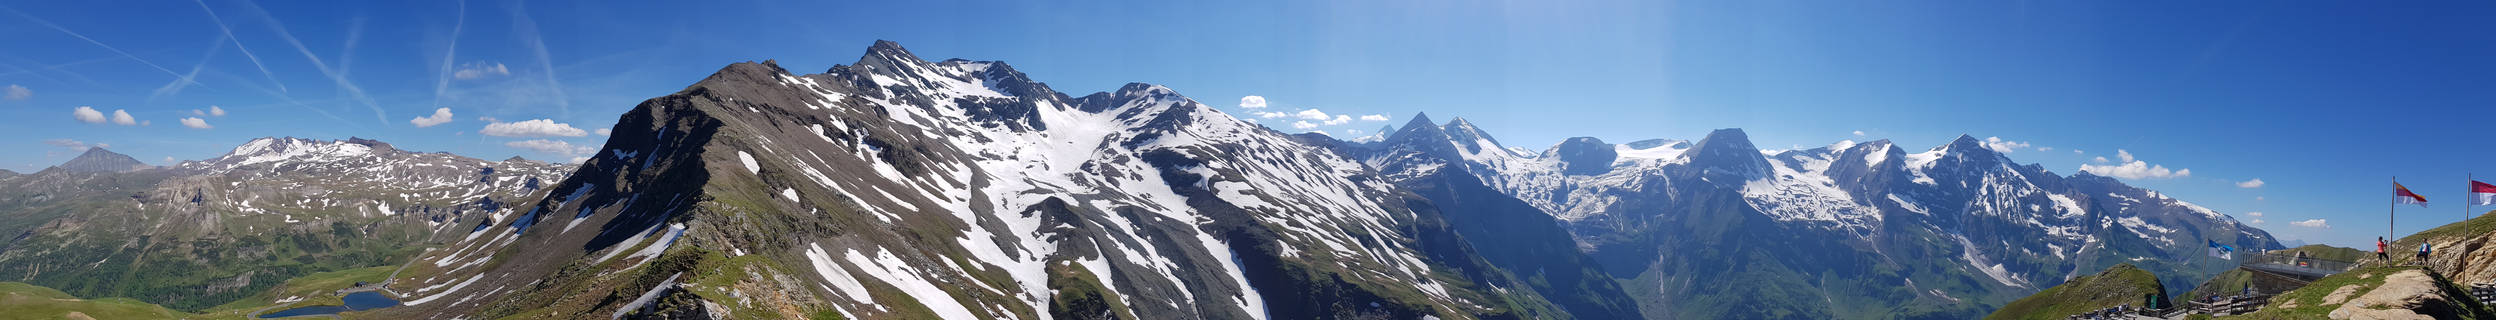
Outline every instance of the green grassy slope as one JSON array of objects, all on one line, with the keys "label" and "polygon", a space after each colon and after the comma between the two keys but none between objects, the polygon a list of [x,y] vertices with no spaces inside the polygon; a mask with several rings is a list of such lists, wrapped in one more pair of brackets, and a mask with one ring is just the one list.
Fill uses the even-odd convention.
[{"label": "green grassy slope", "polygon": [[152,304],[126,298],[80,299],[60,291],[35,285],[15,282],[0,282],[0,319],[76,319],[73,313],[91,319],[171,319],[185,317],[189,315]]},{"label": "green grassy slope", "polygon": [[2166,294],[2156,275],[2127,264],[2122,264],[2093,275],[2079,277],[2025,298],[2013,301],[1984,319],[2062,319],[2068,316],[2120,305],[2140,306],[2151,297],[2163,300]]}]

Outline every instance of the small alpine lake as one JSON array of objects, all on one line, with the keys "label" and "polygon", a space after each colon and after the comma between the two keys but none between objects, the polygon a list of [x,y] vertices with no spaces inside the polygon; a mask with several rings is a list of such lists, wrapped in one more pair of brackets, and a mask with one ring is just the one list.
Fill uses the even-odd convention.
[{"label": "small alpine lake", "polygon": [[328,305],[299,307],[258,315],[257,318],[279,318],[318,315],[330,315],[350,311],[360,311],[399,306],[400,302],[378,292],[370,291],[349,293],[342,298],[344,305]]}]

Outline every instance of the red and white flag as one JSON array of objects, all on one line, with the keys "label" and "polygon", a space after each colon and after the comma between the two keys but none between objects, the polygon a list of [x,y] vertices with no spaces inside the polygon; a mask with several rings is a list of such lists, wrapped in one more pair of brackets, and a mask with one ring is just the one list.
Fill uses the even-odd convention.
[{"label": "red and white flag", "polygon": [[2496,205],[2496,185],[2492,185],[2488,183],[2473,180],[2471,183],[2471,198],[2468,202],[2472,205]]},{"label": "red and white flag", "polygon": [[2396,182],[2396,202],[2401,203],[2416,204],[2422,207],[2427,207],[2427,199],[2419,195],[2414,193],[2410,190]]}]

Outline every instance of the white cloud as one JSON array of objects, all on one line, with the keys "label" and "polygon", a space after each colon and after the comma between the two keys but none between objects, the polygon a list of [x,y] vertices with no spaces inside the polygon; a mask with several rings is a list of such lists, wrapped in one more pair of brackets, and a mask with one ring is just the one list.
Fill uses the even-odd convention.
[{"label": "white cloud", "polygon": [[112,114],[112,123],[126,126],[130,125],[138,125],[137,121],[125,110],[121,109],[116,109]]},{"label": "white cloud", "polygon": [[214,127],[206,123],[204,119],[196,117],[182,118],[180,121],[183,126],[194,129],[211,129]]},{"label": "white cloud", "polygon": [[492,136],[519,137],[538,137],[553,136],[576,137],[587,136],[587,131],[575,128],[567,124],[554,122],[548,118],[507,123],[499,122],[489,124],[479,132]]},{"label": "white cloud", "polygon": [[168,156],[164,158],[163,162],[169,164],[174,164],[179,163],[179,160],[173,157],[169,156]]},{"label": "white cloud", "polygon": [[564,141],[541,139],[513,141],[504,143],[508,147],[530,150],[541,153],[568,156],[576,156],[588,154],[597,151],[589,147],[574,145]]},{"label": "white cloud", "polygon": [[2018,149],[2022,149],[2030,147],[2030,143],[2018,141],[2010,141],[2004,140],[1998,137],[1989,137],[1985,139],[1984,146],[1997,152],[2008,153],[2014,152]]},{"label": "white cloud", "polygon": [[1358,135],[1364,132],[1363,130],[1353,129],[1348,129],[1350,130],[1346,130],[1346,134],[1353,135]]},{"label": "white cloud", "polygon": [[2045,151],[2052,151],[2055,149],[2051,147],[2039,147],[2035,149],[2042,152]]},{"label": "white cloud", "polygon": [[1364,115],[1359,117],[1360,120],[1365,121],[1381,122],[1390,120],[1390,118],[1383,114],[1372,114],[1370,115]]},{"label": "white cloud", "polygon": [[594,130],[594,133],[601,136],[611,136],[612,131],[611,128],[602,128]]},{"label": "white cloud", "polygon": [[2245,215],[2252,217],[2263,217],[2265,214],[2261,212],[2246,212]]},{"label": "white cloud", "polygon": [[1264,108],[1268,106],[1265,97],[1253,95],[1241,97],[1239,105],[1241,108],[1254,109]]},{"label": "white cloud", "polygon": [[94,124],[98,124],[106,122],[107,120],[103,113],[89,106],[78,106],[73,111],[73,117],[79,121]]},{"label": "white cloud", "polygon": [[1352,121],[1352,117],[1345,115],[1335,115],[1333,119],[1326,120],[1322,123],[1325,125],[1339,125],[1348,123]]},{"label": "white cloud", "polygon": [[2258,219],[2253,219],[2248,223],[2257,225],[2264,224],[2265,221],[2262,219],[2260,219],[2256,218]]},{"label": "white cloud", "polygon": [[500,63],[472,62],[464,65],[452,75],[456,78],[462,80],[468,80],[479,79],[491,76],[498,76],[509,75],[509,71],[507,67]]},{"label": "white cloud", "polygon": [[15,84],[11,84],[5,88],[5,93],[0,93],[6,100],[15,100],[20,101],[29,99],[33,94],[31,90],[25,87]]},{"label": "white cloud", "polygon": [[2258,201],[2265,201],[2266,199],[2266,197],[2262,196],[2257,196],[2256,199]]},{"label": "white cloud", "polygon": [[420,128],[429,127],[454,121],[453,114],[448,107],[438,108],[431,116],[418,117],[411,119],[411,123]]},{"label": "white cloud", "polygon": [[[2136,180],[2141,179],[2160,179],[2190,177],[2190,169],[2179,169],[2171,170],[2160,165],[2153,165],[2143,161],[2138,161],[2127,151],[2119,149],[2119,156],[2124,162],[2111,165],[2102,165],[2082,164],[2079,170],[2097,175]],[[2098,161],[2103,162],[2102,156]]]},{"label": "white cloud", "polygon": [[85,142],[76,140],[63,138],[64,139],[51,139],[43,141],[44,144],[53,146],[66,148],[75,151],[84,151],[91,147],[108,147],[108,145],[99,143],[91,145]]},{"label": "white cloud", "polygon": [[1250,112],[1254,115],[1260,118],[1281,118],[1290,116],[1290,113],[1280,112]]},{"label": "white cloud", "polygon": [[2098,156],[2100,157],[2096,157],[2091,161],[2098,163],[2104,163],[2109,162],[2109,160],[2102,156]]},{"label": "white cloud", "polygon": [[1322,121],[1334,118],[1328,114],[1317,109],[1308,109],[1299,111],[1293,114],[1294,117],[1301,119]]},{"label": "white cloud", "polygon": [[2331,228],[2325,219],[2312,219],[2308,220],[2291,222],[2290,224],[2301,227],[2316,228],[2327,229]]},{"label": "white cloud", "polygon": [[2261,188],[2266,184],[2262,179],[2257,178],[2246,181],[2236,183],[2236,186],[2240,188]]},{"label": "white cloud", "polygon": [[1305,121],[1296,121],[1292,123],[1292,127],[1296,129],[1310,129],[1318,127],[1320,125],[1313,123],[1309,122],[1304,120]]},{"label": "white cloud", "polygon": [[2134,180],[2145,179],[2161,179],[2185,177],[2190,177],[2190,169],[2171,170],[2160,165],[2152,165],[2142,161],[2134,161],[2116,165],[2097,165],[2083,164],[2078,170],[2098,175]]},{"label": "white cloud", "polygon": [[227,115],[227,111],[224,110],[219,106],[212,105],[209,109],[209,115],[218,117],[222,117]]},{"label": "white cloud", "polygon": [[1851,133],[1855,136],[1865,136],[1867,135],[1864,131],[1858,130],[1854,131]]},{"label": "white cloud", "polygon": [[2072,149],[2074,150],[2070,150],[2076,155],[2079,155],[2084,153],[2082,150],[2078,149]]}]

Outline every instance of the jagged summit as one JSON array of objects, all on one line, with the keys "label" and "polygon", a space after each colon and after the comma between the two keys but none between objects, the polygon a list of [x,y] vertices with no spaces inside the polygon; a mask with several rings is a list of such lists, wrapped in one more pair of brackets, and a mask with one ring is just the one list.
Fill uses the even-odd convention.
[{"label": "jagged summit", "polygon": [[867,72],[913,72],[926,66],[929,62],[919,58],[896,42],[884,40],[877,40],[874,45],[870,46],[861,57],[853,66]]},{"label": "jagged summit", "polygon": [[89,147],[86,151],[76,157],[53,167],[68,172],[82,172],[86,173],[107,172],[119,172],[147,168],[146,164],[126,155],[110,151],[103,147]]}]

